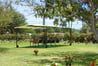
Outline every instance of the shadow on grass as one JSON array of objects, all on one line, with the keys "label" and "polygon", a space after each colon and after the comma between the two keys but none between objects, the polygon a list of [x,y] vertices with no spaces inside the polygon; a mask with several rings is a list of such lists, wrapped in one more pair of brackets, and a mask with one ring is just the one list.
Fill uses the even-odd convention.
[{"label": "shadow on grass", "polygon": [[[81,54],[72,54],[72,55],[76,55],[75,57],[73,57],[73,62],[72,62],[72,66],[80,66],[81,65],[81,66],[90,66],[91,62],[95,61],[96,59],[98,59],[98,53],[91,53],[91,52],[81,53]],[[36,60],[28,60],[28,62],[27,63],[37,63],[37,64],[46,64],[47,62],[49,64],[53,63],[53,59],[56,63],[61,63],[62,65],[65,65],[67,63],[64,61],[64,58],[65,57],[64,54],[61,54],[62,55],[62,57],[61,56],[58,56],[58,58],[55,59],[55,57],[54,58],[53,57],[51,58],[51,55],[49,59],[48,58],[45,59],[44,57],[43,59],[36,59]],[[65,55],[67,55],[67,53]],[[54,54],[53,56],[55,56]],[[69,55],[69,54],[68,54]],[[57,55],[56,55],[57,56]],[[49,56],[48,57],[49,57]]]},{"label": "shadow on grass", "polygon": [[[19,47],[22,48],[45,48],[45,45],[39,45],[35,46],[31,46]],[[64,46],[69,46],[67,45],[47,45],[47,48],[59,47]]]},{"label": "shadow on grass", "polygon": [[6,48],[0,47],[0,53],[4,53],[9,50],[7,49],[9,48]]},{"label": "shadow on grass", "polygon": [[79,57],[77,57],[74,59],[73,60],[75,64],[78,64],[84,66],[90,66],[90,64],[94,61],[95,62],[97,58],[98,60],[98,53],[85,52],[87,53],[80,54]]}]

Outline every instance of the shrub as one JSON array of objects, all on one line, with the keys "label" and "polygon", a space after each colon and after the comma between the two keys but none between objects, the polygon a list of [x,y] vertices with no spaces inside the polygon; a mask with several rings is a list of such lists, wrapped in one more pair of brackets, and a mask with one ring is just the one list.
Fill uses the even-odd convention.
[{"label": "shrub", "polygon": [[69,40],[70,36],[70,35],[67,31],[64,35],[64,40]]},{"label": "shrub", "polygon": [[39,34],[35,33],[32,33],[31,37],[34,39],[39,39]]},{"label": "shrub", "polygon": [[[16,39],[16,35],[14,34],[1,34],[0,36],[0,40],[15,40]],[[24,34],[18,34],[17,37],[18,40],[20,40],[28,38],[28,35]]]},{"label": "shrub", "polygon": [[[94,35],[91,33],[83,33],[77,34],[79,33],[72,33],[71,38],[73,41],[78,42],[82,42],[86,41],[90,42],[91,41],[95,43],[96,40],[95,39]],[[64,35],[64,40],[70,40],[70,33],[68,32],[67,31]]]},{"label": "shrub", "polygon": [[[51,43],[58,42],[64,37],[60,34],[54,33],[47,33],[47,42]],[[41,39],[42,41],[44,34],[44,33],[43,33],[39,34],[40,41]]]}]

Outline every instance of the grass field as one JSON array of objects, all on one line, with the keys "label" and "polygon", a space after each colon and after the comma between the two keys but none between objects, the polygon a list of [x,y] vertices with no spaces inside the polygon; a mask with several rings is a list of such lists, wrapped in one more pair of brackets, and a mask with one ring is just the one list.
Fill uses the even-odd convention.
[{"label": "grass field", "polygon": [[[98,45],[96,44],[89,44],[77,43],[73,43],[73,45],[71,46],[69,46],[63,43],[64,42],[59,43],[59,45],[55,45],[55,44],[51,46],[48,47],[50,48],[44,48],[43,46],[37,47],[32,47],[34,46],[30,47],[29,44],[31,43],[27,42],[19,42],[19,44],[20,48],[15,48],[15,42],[1,41],[0,42],[0,66],[46,66],[44,65],[50,64],[54,62],[57,62],[62,64],[62,66],[65,66],[65,62],[64,60],[65,56],[69,55],[76,56],[74,57],[73,58],[72,66],[90,66],[90,64],[91,62],[96,60],[97,58],[98,60]],[[33,50],[37,49],[39,50],[38,56],[35,55],[33,51]]]}]

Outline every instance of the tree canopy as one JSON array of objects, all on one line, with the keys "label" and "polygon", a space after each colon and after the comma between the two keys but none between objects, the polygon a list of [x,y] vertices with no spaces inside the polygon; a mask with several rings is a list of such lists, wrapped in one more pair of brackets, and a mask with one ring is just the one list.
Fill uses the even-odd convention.
[{"label": "tree canopy", "polygon": [[41,5],[40,5],[36,7],[35,8],[36,13],[37,11],[37,15],[42,17],[43,16],[47,17],[45,18],[50,18],[55,19],[56,17],[56,20],[55,22],[57,23],[55,24],[59,24],[56,22],[57,20],[58,21],[57,19],[61,18],[62,19],[66,18],[65,19],[65,23],[66,21],[69,22],[75,20],[73,19],[78,19],[84,22],[90,27],[92,31],[95,35],[95,36],[98,41],[98,32],[96,28],[96,25],[98,21],[98,14],[97,16],[98,12],[98,6],[97,8],[98,4],[98,0],[45,0],[43,1],[44,5],[45,6]]},{"label": "tree canopy", "polygon": [[24,25],[26,24],[25,20],[26,20],[24,16],[25,15],[20,14],[20,13],[15,11],[12,6],[10,2],[5,1],[5,2],[0,1],[0,32],[1,34],[4,33],[8,32],[12,33],[16,32],[15,31],[14,27]]}]

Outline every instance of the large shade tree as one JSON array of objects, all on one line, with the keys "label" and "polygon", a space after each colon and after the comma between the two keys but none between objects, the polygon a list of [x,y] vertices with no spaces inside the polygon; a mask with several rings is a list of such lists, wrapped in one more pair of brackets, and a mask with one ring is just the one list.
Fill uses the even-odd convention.
[{"label": "large shade tree", "polygon": [[[20,26],[22,26],[28,24],[24,21],[26,20],[24,16],[25,15],[23,15],[18,12],[17,12],[14,10],[12,21],[12,24],[11,22],[7,28],[8,29],[10,33],[15,33],[16,32],[15,27]],[[20,31],[18,28],[18,32],[20,32],[20,33],[24,31],[26,31],[21,29]]]},{"label": "large shade tree", "polygon": [[[2,34],[7,32],[14,33],[15,31],[14,27],[19,26],[26,25],[25,19],[26,20],[24,16],[25,15],[20,14],[20,13],[15,11],[12,6],[12,1],[10,0],[6,1],[8,0],[2,1],[0,0],[0,33]],[[19,32],[21,32],[20,30]]]},{"label": "large shade tree", "polygon": [[69,20],[70,21],[74,19],[78,19],[84,22],[90,27],[96,38],[97,41],[98,39],[98,32],[96,28],[96,26],[98,19],[98,14],[97,16],[98,10],[98,6],[97,8],[98,4],[98,0],[43,0],[42,2],[45,4],[41,6],[42,5],[40,5],[36,7],[35,6],[35,11],[37,11],[37,15],[42,16],[46,16],[48,18],[65,18]]},{"label": "large shade tree", "polygon": [[8,25],[8,24],[12,23],[12,17],[13,17],[11,9],[11,5],[10,4],[4,3],[0,1],[0,30],[2,29],[4,31],[0,31],[0,32],[6,31],[5,30],[5,29]]}]

